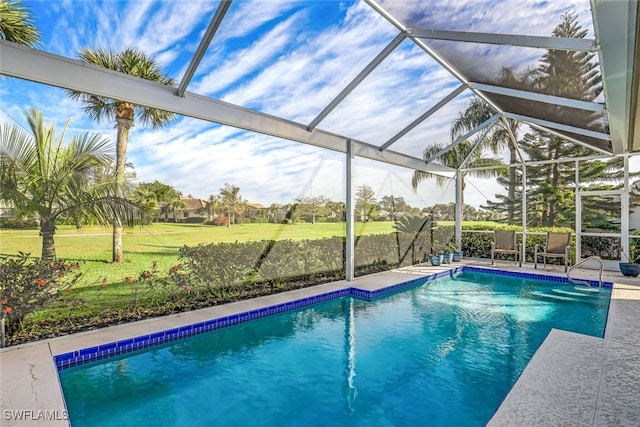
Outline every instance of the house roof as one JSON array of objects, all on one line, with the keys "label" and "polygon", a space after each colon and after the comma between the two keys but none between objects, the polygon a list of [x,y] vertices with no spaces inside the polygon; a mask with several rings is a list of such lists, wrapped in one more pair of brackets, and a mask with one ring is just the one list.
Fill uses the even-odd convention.
[{"label": "house roof", "polygon": [[180,201],[181,201],[186,205],[186,209],[189,210],[197,210],[201,209],[206,208],[207,204],[207,201],[200,199],[188,197],[180,197]]}]

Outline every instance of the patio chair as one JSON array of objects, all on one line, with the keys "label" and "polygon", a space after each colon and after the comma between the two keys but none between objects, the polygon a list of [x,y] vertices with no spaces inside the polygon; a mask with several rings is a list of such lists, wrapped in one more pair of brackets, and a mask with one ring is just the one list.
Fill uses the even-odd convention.
[{"label": "patio chair", "polygon": [[565,273],[567,272],[570,258],[571,240],[571,233],[547,232],[546,241],[543,251],[540,244],[535,245],[534,258],[534,268],[537,268],[538,257],[542,255],[544,266],[546,268],[546,257],[557,258],[564,258]]},{"label": "patio chair", "polygon": [[491,245],[491,265],[494,265],[495,253],[511,254],[515,254],[515,262],[521,266],[521,244],[516,244],[516,232],[514,231],[494,230],[494,240]]}]

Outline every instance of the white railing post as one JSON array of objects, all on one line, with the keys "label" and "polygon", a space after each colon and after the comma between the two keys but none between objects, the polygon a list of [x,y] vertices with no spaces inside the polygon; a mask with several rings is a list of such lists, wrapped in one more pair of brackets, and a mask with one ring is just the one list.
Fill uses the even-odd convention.
[{"label": "white railing post", "polygon": [[456,192],[455,215],[455,241],[458,251],[462,250],[461,244],[462,232],[463,208],[463,194],[462,181],[463,171],[458,170],[456,174]]},{"label": "white railing post", "polygon": [[522,249],[521,260],[526,263],[526,255],[527,217],[527,181],[526,164],[522,162],[522,189],[521,193],[522,203],[522,226],[523,230],[522,235]]},{"label": "white railing post", "polygon": [[352,281],[354,278],[354,255],[355,247],[354,224],[353,180],[353,166],[354,162],[353,145],[352,141],[348,140],[346,143],[346,225],[346,252],[345,275],[346,281]]}]

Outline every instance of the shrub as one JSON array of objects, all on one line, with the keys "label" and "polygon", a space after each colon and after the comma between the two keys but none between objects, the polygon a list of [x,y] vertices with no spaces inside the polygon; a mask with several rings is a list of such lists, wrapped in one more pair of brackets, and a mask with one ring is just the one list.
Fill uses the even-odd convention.
[{"label": "shrub", "polygon": [[212,293],[215,287],[232,286],[241,283],[255,272],[256,264],[265,249],[265,242],[246,242],[240,243],[233,243],[201,244],[193,247],[184,246],[180,251],[179,258],[186,269],[190,272],[192,280]]},{"label": "shrub", "polygon": [[34,219],[24,219],[16,217],[4,217],[0,219],[0,228],[11,229],[38,229],[39,225],[38,221]]},{"label": "shrub", "polygon": [[6,319],[6,333],[10,336],[19,330],[24,317],[30,313],[43,308],[57,298],[63,291],[68,290],[81,276],[81,272],[76,272],[79,268],[78,264],[57,260],[52,262],[42,261],[38,259],[29,259],[28,254],[20,253],[19,257],[0,257],[0,300],[3,318]]},{"label": "shrub", "polygon": [[[306,240],[306,245],[302,250],[307,251],[320,261],[322,270],[327,274],[337,277],[343,277],[345,270],[345,237],[336,236],[315,240]],[[309,248],[315,248],[312,250]]]},{"label": "shrub", "polygon": [[216,226],[226,226],[228,221],[228,220],[227,216],[222,215],[218,215],[213,219],[214,220],[207,223]]},{"label": "shrub", "polygon": [[307,269],[303,267],[307,258],[302,248],[306,246],[304,242],[298,242],[290,240],[283,240],[277,241],[271,240],[267,242],[265,250],[256,264],[256,269],[265,280],[270,281],[276,281],[280,282],[281,280],[301,275],[302,271]]}]

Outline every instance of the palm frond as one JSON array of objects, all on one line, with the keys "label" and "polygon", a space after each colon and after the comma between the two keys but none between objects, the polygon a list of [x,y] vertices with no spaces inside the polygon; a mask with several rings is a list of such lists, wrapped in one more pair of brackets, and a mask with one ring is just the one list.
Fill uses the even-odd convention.
[{"label": "palm frond", "polygon": [[41,44],[40,38],[40,34],[33,20],[29,11],[25,6],[21,5],[22,0],[0,0],[0,38],[11,42],[34,47]]},{"label": "palm frond", "polygon": [[[161,67],[154,59],[150,58],[140,51],[131,48],[116,52],[110,50],[85,48],[80,52],[79,57],[83,62],[96,66],[138,77],[158,83],[170,86],[174,85],[174,80],[163,73]],[[70,90],[67,90],[68,95],[73,99],[81,101],[84,105],[83,109],[88,116],[97,121],[115,121],[116,113],[118,106],[122,101]],[[174,113],[143,106],[134,106],[135,116],[141,123],[155,128],[164,126],[176,117]]]}]

